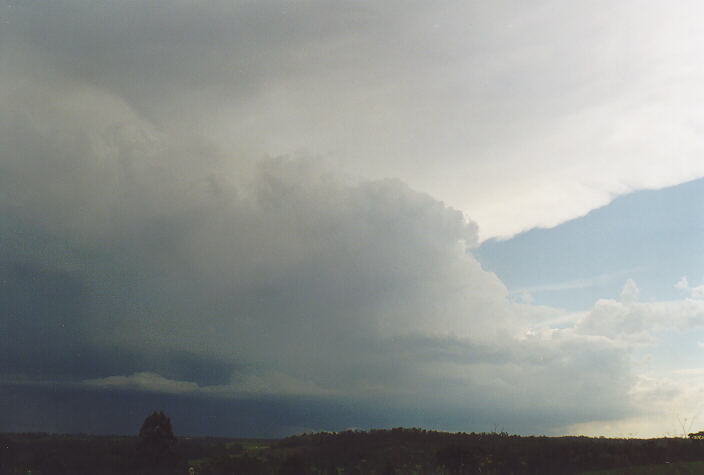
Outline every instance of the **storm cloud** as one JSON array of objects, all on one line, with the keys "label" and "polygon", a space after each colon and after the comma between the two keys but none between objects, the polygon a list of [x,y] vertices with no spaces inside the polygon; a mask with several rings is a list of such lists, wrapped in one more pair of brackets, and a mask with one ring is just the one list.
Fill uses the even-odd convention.
[{"label": "storm cloud", "polygon": [[[621,351],[607,342],[592,343],[575,335],[553,336],[542,342],[523,339],[533,322],[555,315],[556,310],[512,304],[501,281],[483,269],[467,250],[477,244],[477,226],[460,212],[394,179],[350,182],[338,176],[319,159],[301,157],[260,160],[249,177],[223,178],[216,160],[173,150],[168,135],[153,140],[146,125],[101,123],[68,100],[53,117],[41,103],[22,112],[42,116],[44,123],[12,121],[12,147],[25,151],[20,160],[3,162],[4,191],[3,222],[9,238],[3,242],[4,279],[3,292],[8,317],[6,357],[5,377],[12,381],[77,385],[94,388],[186,393],[205,398],[312,397],[371,406],[392,399],[410,414],[420,401],[432,412],[468,410],[473,414],[498,413],[507,406],[552,413],[563,424],[579,404],[585,419],[590,413],[576,397],[587,382],[602,388],[590,411],[622,412],[629,371]],[[583,373],[573,387],[560,382],[559,374]],[[562,356],[569,344],[570,357]]]},{"label": "storm cloud", "polygon": [[[111,431],[86,414],[84,428],[68,422],[65,413],[112,398],[119,400],[112,421],[127,413],[139,421],[139,408],[160,398],[177,413],[186,415],[190,403],[210,414],[246,407],[251,435],[281,434],[305,428],[338,429],[353,425],[421,425],[458,430],[562,431],[598,420],[621,419],[644,413],[632,389],[646,385],[634,372],[632,355],[644,342],[623,336],[641,330],[699,325],[699,302],[670,324],[656,322],[667,304],[601,301],[583,315],[514,301],[498,276],[484,269],[470,252],[484,239],[565,221],[606,203],[617,194],[676,183],[703,175],[698,110],[683,107],[696,98],[684,93],[701,74],[697,66],[681,69],[699,54],[684,40],[696,34],[692,17],[674,9],[664,20],[690,26],[682,30],[650,29],[664,18],[652,7],[631,18],[626,7],[578,11],[561,4],[470,4],[277,2],[110,2],[91,5],[62,1],[2,3],[0,36],[0,384],[14,395],[5,402],[9,430],[25,430],[52,419],[52,429]],[[674,91],[654,81],[661,67],[669,67]],[[190,433],[207,433],[202,419],[183,417]],[[44,418],[16,410],[30,399]],[[653,132],[646,138],[634,136],[641,125]],[[272,407],[279,407],[281,422],[271,421]],[[650,31],[647,42],[630,31]],[[549,325],[561,318],[572,326]],[[221,424],[212,433],[229,433]]]}]

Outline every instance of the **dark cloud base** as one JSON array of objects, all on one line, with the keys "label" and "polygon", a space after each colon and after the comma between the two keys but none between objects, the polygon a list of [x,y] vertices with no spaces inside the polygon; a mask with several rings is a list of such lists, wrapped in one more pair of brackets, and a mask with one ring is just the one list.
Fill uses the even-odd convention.
[{"label": "dark cloud base", "polygon": [[85,310],[90,291],[83,278],[77,273],[52,270],[32,263],[0,262],[0,304],[5,318],[0,323],[0,378],[6,380],[18,377],[24,380],[61,379],[72,381],[145,371],[157,373],[169,379],[191,381],[201,385],[226,384],[237,365],[223,362],[217,359],[178,350],[154,351],[136,350],[91,344],[84,327],[89,317]]},{"label": "dark cloud base", "polygon": [[561,414],[538,411],[531,415],[509,409],[490,411],[469,408],[463,413],[455,408],[397,407],[394,401],[378,401],[374,403],[344,402],[338,400],[302,397],[272,397],[262,396],[230,399],[196,395],[178,395],[139,391],[98,389],[64,386],[8,384],[0,386],[0,432],[39,432],[135,435],[145,416],[153,410],[164,410],[172,419],[177,436],[218,436],[275,438],[298,433],[314,431],[403,427],[416,427],[457,432],[489,432],[497,430],[526,435],[546,434],[553,435],[550,428],[579,416],[575,414]]},{"label": "dark cloud base", "polygon": [[146,414],[154,410],[164,410],[172,419],[177,434],[195,436],[276,437],[298,432],[316,430],[341,430],[352,427],[364,427],[376,425],[392,425],[394,417],[388,413],[386,408],[367,409],[308,399],[263,398],[231,399],[162,394],[138,391],[112,390],[20,385],[8,385],[0,389],[4,394],[0,408],[1,431],[46,431],[64,433],[135,434]]}]

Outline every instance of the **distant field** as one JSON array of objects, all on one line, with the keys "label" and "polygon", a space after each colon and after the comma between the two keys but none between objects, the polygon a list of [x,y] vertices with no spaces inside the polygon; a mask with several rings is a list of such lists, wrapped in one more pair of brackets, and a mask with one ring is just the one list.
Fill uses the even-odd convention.
[{"label": "distant field", "polygon": [[241,440],[233,442],[233,444],[238,444],[246,451],[255,451],[269,448],[272,444],[276,442],[275,440],[267,439],[241,439]]}]

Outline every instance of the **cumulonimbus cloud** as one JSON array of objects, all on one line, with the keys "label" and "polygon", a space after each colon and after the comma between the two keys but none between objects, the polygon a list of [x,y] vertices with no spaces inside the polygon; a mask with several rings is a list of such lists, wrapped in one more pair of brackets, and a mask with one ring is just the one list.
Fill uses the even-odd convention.
[{"label": "cumulonimbus cloud", "polygon": [[[163,376],[146,364],[130,377],[106,366],[104,375],[86,380],[91,387],[216,395],[313,395],[368,402],[391,399],[408,408],[414,404],[497,413],[506,405],[548,411],[555,406],[561,422],[568,420],[585,381],[601,388],[592,408],[614,414],[623,411],[628,369],[619,347],[567,333],[527,340],[522,337],[534,322],[557,315],[554,310],[509,302],[506,288],[494,274],[485,271],[466,249],[477,244],[477,226],[460,212],[398,180],[352,181],[341,178],[318,158],[283,158],[261,161],[249,175],[229,179],[218,160],[187,155],[126,106],[117,119],[94,120],[95,110],[114,99],[98,94],[86,96],[81,108],[68,101],[59,102],[59,113],[45,112],[45,103],[25,112],[39,114],[49,126],[25,122],[5,123],[3,134],[13,133],[13,148],[26,151],[22,159],[2,162],[3,176],[17,185],[5,189],[2,203],[7,227],[17,236],[31,231],[40,244],[6,242],[3,257],[32,261],[34,272],[45,272],[46,267],[72,273],[81,288],[81,314],[69,321],[75,348],[80,342],[120,348],[125,352],[185,352],[227,362],[236,368],[229,384],[202,386],[183,378]],[[555,376],[580,370],[580,381],[568,386]],[[43,162],[56,172],[46,176]],[[73,117],[68,125],[60,118]]]},{"label": "cumulonimbus cloud", "polygon": [[[630,351],[652,343],[658,328],[697,326],[702,314],[697,302],[664,303],[599,301],[570,328],[546,328],[539,323],[564,316],[559,310],[511,302],[504,284],[466,252],[485,236],[508,235],[535,225],[552,225],[604,204],[617,193],[675,183],[701,175],[698,96],[697,43],[678,33],[662,44],[661,16],[653,9],[638,9],[639,16],[617,9],[602,30],[603,15],[573,15],[572,8],[538,9],[522,21],[522,7],[504,16],[476,6],[394,8],[361,3],[338,5],[311,2],[295,10],[278,5],[155,3],[153,10],[137,4],[104,4],[77,16],[60,1],[47,6],[15,4],[0,33],[0,249],[2,303],[10,310],[1,346],[6,351],[5,378],[22,379],[33,366],[56,380],[87,380],[94,386],[183,393],[221,385],[233,394],[305,394],[446,409],[456,414],[509,414],[517,427],[539,414],[550,428],[629,414],[635,380]],[[230,368],[230,382],[202,383],[163,362],[172,354],[187,354]],[[125,355],[158,354],[162,357],[117,364],[106,357],[89,366],[81,355],[95,347],[115,348]],[[622,34],[624,18],[637,31],[652,33],[652,42],[633,40],[613,51],[611,39]],[[657,73],[670,50],[682,51],[683,63],[667,61],[673,76],[659,83]],[[596,63],[587,44],[601,45]],[[207,30],[223,41],[202,41]],[[510,29],[539,34],[512,35]]]}]

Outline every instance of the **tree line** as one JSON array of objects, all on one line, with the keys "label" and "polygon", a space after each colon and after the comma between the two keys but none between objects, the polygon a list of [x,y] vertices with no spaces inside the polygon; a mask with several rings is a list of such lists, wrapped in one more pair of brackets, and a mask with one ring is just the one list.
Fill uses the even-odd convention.
[{"label": "tree line", "polygon": [[0,434],[0,473],[44,475],[123,474],[265,475],[350,474],[386,475],[417,474],[563,474],[655,464],[701,461],[704,470],[704,433],[694,433],[688,438],[636,439],[615,439],[580,437],[528,437],[497,433],[456,433],[398,428],[386,430],[327,432],[304,434],[277,440],[253,442],[239,439],[175,437],[170,419],[162,412],[154,412],[146,417],[136,437],[39,434]]}]

